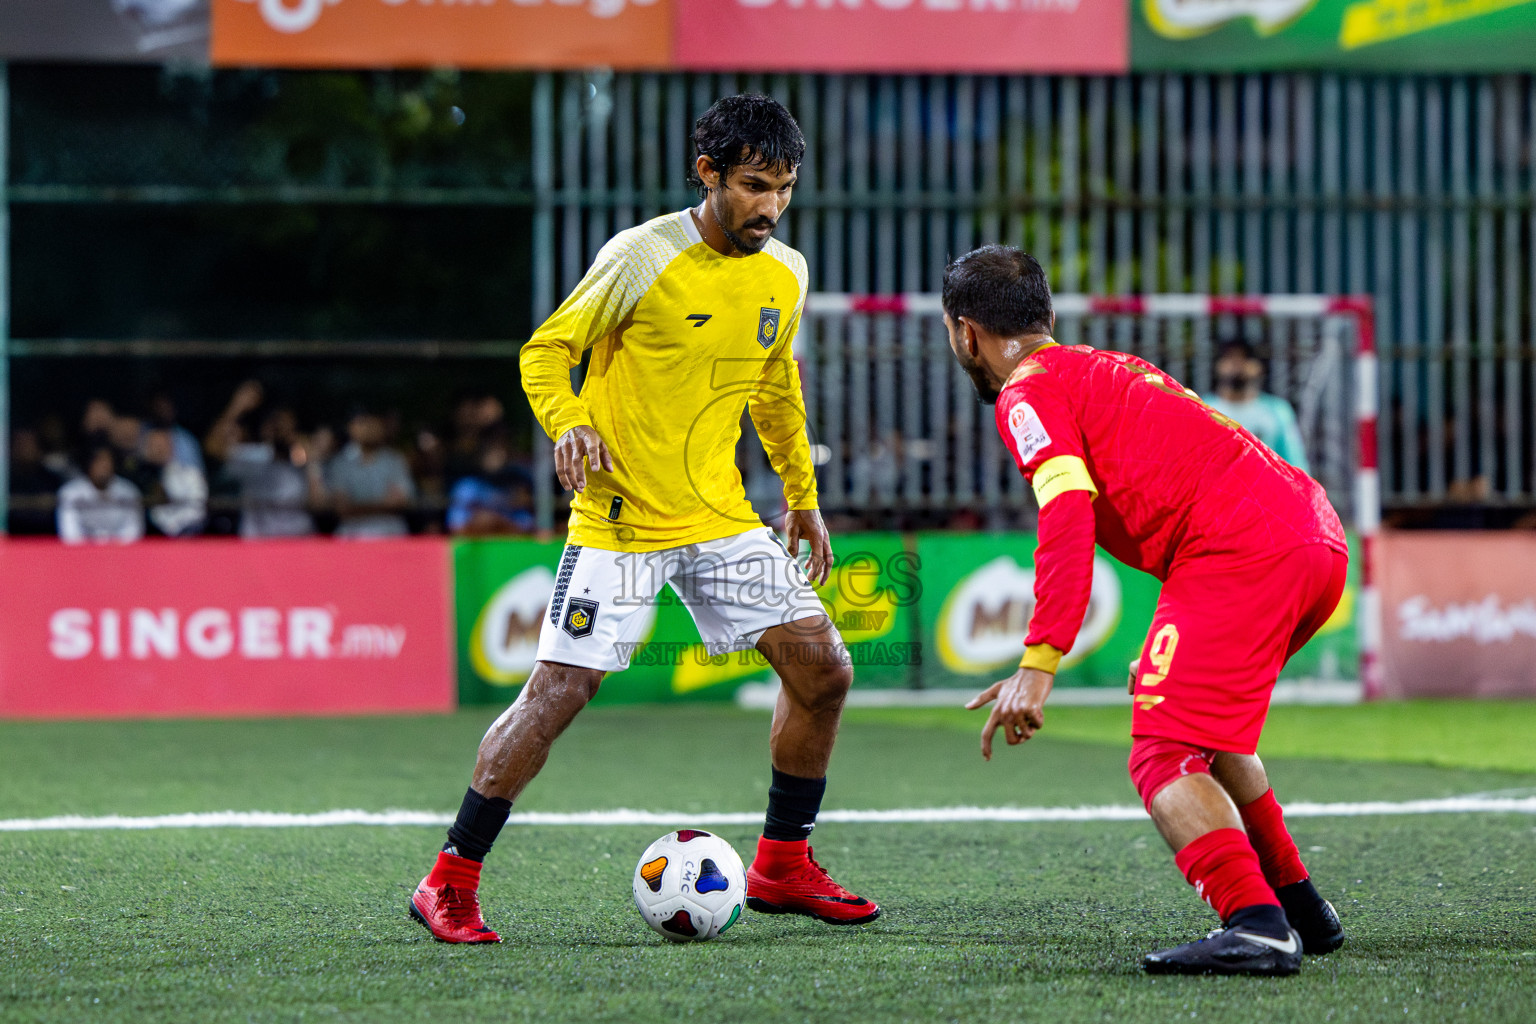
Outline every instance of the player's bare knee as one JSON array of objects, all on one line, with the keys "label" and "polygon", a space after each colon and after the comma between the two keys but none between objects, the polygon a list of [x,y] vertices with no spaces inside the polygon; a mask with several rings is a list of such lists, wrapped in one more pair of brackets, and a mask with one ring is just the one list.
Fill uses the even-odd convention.
[{"label": "player's bare knee", "polygon": [[519,696],[519,701],[539,710],[546,709],[574,713],[582,708],[594,698],[599,689],[603,676],[601,671],[572,666],[540,662]]},{"label": "player's bare knee", "polygon": [[814,714],[831,714],[841,710],[853,681],[852,666],[845,661],[830,660],[826,663],[813,666],[803,672],[797,688],[799,701],[806,709]]}]

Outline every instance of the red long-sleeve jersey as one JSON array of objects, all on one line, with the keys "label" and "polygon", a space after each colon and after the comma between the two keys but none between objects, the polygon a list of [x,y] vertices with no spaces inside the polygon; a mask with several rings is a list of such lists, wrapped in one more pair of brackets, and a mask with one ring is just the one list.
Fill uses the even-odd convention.
[{"label": "red long-sleeve jersey", "polygon": [[1347,554],[1343,529],[1320,484],[1281,459],[1236,422],[1204,404],[1195,393],[1145,361],[1124,354],[1050,343],[1023,361],[1005,384],[995,408],[998,429],[1040,502],[1034,607],[1023,665],[1054,671],[1062,654],[1072,648],[1088,604],[1095,541],[1121,562],[1165,580],[1178,563],[1196,557],[1225,556],[1234,562],[1320,542]]}]

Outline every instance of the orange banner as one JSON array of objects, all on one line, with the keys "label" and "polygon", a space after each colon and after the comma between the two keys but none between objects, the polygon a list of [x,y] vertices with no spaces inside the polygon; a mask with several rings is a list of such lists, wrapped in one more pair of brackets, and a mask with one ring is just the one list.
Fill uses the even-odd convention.
[{"label": "orange banner", "polygon": [[602,66],[624,69],[664,68],[670,64],[674,0],[273,0],[213,0],[211,57],[215,65],[254,65],[288,67],[411,67],[447,65],[468,68],[558,68]]},{"label": "orange banner", "polygon": [[1398,532],[1385,534],[1379,541],[1385,690],[1388,697],[1536,697],[1536,536],[1529,533]]}]

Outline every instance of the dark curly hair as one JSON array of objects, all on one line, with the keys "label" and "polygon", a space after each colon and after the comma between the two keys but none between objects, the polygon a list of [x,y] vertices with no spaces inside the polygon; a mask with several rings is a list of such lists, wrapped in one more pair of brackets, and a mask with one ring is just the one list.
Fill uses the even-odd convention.
[{"label": "dark curly hair", "polygon": [[1052,328],[1052,306],[1050,290],[1044,270],[1035,258],[1015,247],[994,244],[981,247],[951,261],[945,269],[942,286],[942,308],[953,320],[966,316],[995,334],[1005,337],[1048,333]]},{"label": "dark curly hair", "polygon": [[[695,121],[693,139],[697,155],[707,156],[723,180],[732,168],[743,165],[768,169],[779,168],[793,170],[803,161],[806,145],[799,126],[784,106],[772,98],[758,94],[723,97]],[[686,182],[703,196],[706,190],[698,174],[695,159]]]}]

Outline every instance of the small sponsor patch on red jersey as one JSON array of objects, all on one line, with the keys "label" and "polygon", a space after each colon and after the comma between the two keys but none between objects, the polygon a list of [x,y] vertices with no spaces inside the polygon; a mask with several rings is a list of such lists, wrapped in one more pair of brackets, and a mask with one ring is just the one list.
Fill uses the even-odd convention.
[{"label": "small sponsor patch on red jersey", "polygon": [[1019,401],[1009,411],[1008,424],[1015,443],[1018,458],[1021,464],[1026,464],[1037,454],[1051,444],[1051,438],[1038,415],[1026,401]]}]

